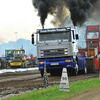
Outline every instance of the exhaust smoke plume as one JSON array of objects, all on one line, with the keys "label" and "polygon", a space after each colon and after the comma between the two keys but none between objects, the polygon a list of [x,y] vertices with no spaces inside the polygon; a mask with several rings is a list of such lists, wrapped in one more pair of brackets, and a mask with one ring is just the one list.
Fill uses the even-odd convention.
[{"label": "exhaust smoke plume", "polygon": [[99,4],[100,0],[66,0],[66,4],[69,9],[69,10],[71,14],[71,19],[74,25],[74,26],[78,26],[79,24],[79,26],[83,25],[84,22],[88,20],[88,18],[90,18],[93,12],[96,8],[98,2]]},{"label": "exhaust smoke plume", "polygon": [[58,23],[62,23],[65,19],[65,18],[69,16],[68,10],[69,10],[72,22],[74,26],[79,26],[83,25],[83,23],[89,19],[93,13],[94,12],[96,12],[98,14],[100,11],[99,12],[100,8],[100,0],[32,0],[34,6],[38,11],[38,16],[40,16],[40,20],[41,20],[42,27],[44,27],[44,24],[46,19],[48,15],[49,14],[53,15],[55,17],[55,21],[51,21],[54,22],[52,23],[56,25]]}]

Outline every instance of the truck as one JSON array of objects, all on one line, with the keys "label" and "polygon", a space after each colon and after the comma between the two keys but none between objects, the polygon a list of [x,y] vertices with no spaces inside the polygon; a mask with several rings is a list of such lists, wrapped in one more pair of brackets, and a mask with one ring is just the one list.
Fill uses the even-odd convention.
[{"label": "truck", "polygon": [[36,47],[37,51],[38,67],[40,71],[42,78],[44,73],[44,68],[46,64],[47,73],[50,73],[51,76],[59,73],[60,75],[61,73],[63,68],[67,68],[68,72],[69,72],[73,75],[77,75],[80,70],[82,70],[85,74],[87,73],[86,60],[85,62],[86,56],[79,56],[78,58],[78,50],[77,41],[79,38],[79,36],[75,29],[71,29],[71,27],[64,27],[62,28],[57,28],[41,29],[37,29],[36,33],[35,33],[31,35],[32,39],[32,45],[33,43]]},{"label": "truck", "polygon": [[80,56],[87,56],[87,60],[86,58],[87,62],[87,67],[88,69],[87,70],[91,72],[95,72],[95,71],[99,70],[99,60],[98,55],[100,55],[100,26],[98,25],[88,25],[90,26],[86,26],[85,40],[86,42],[86,48],[79,48],[79,52],[78,52]]}]

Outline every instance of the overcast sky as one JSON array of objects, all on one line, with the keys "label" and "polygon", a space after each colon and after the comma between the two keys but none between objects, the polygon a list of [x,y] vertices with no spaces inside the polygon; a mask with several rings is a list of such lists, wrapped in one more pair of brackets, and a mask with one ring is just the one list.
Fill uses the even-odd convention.
[{"label": "overcast sky", "polygon": [[[37,13],[34,8],[32,4],[32,0],[0,0],[0,44],[6,42],[6,43],[10,41],[16,41],[16,39],[22,38],[30,40],[31,36],[32,33],[36,31],[37,28],[41,28],[40,23],[40,19],[37,15]],[[52,27],[53,27],[50,23],[51,16],[50,15],[47,21],[46,19],[46,24],[45,28]],[[15,34],[17,31],[17,35]]]}]

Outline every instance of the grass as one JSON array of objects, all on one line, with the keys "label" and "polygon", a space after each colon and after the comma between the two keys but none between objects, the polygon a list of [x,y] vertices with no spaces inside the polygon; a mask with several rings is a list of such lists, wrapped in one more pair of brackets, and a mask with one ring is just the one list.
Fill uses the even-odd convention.
[{"label": "grass", "polygon": [[12,97],[5,99],[2,100],[61,100],[68,99],[74,96],[79,95],[79,94],[84,92],[87,91],[91,90],[92,89],[100,86],[100,82],[99,78],[95,79],[91,79],[83,81],[80,81],[75,83],[71,83],[69,84],[70,88],[70,92],[59,91],[59,86],[55,85],[57,86],[50,88],[47,89],[47,96],[46,93],[46,89],[43,89],[38,91],[34,91],[28,94],[20,95],[21,96]]}]

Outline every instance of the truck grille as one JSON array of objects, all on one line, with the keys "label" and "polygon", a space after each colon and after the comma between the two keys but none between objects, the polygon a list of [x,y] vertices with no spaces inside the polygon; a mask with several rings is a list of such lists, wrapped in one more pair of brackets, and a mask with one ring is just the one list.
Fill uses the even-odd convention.
[{"label": "truck grille", "polygon": [[41,57],[51,57],[56,56],[67,55],[68,53],[67,48],[63,48],[59,49],[53,49],[47,50],[49,49],[45,50],[41,50]]}]

